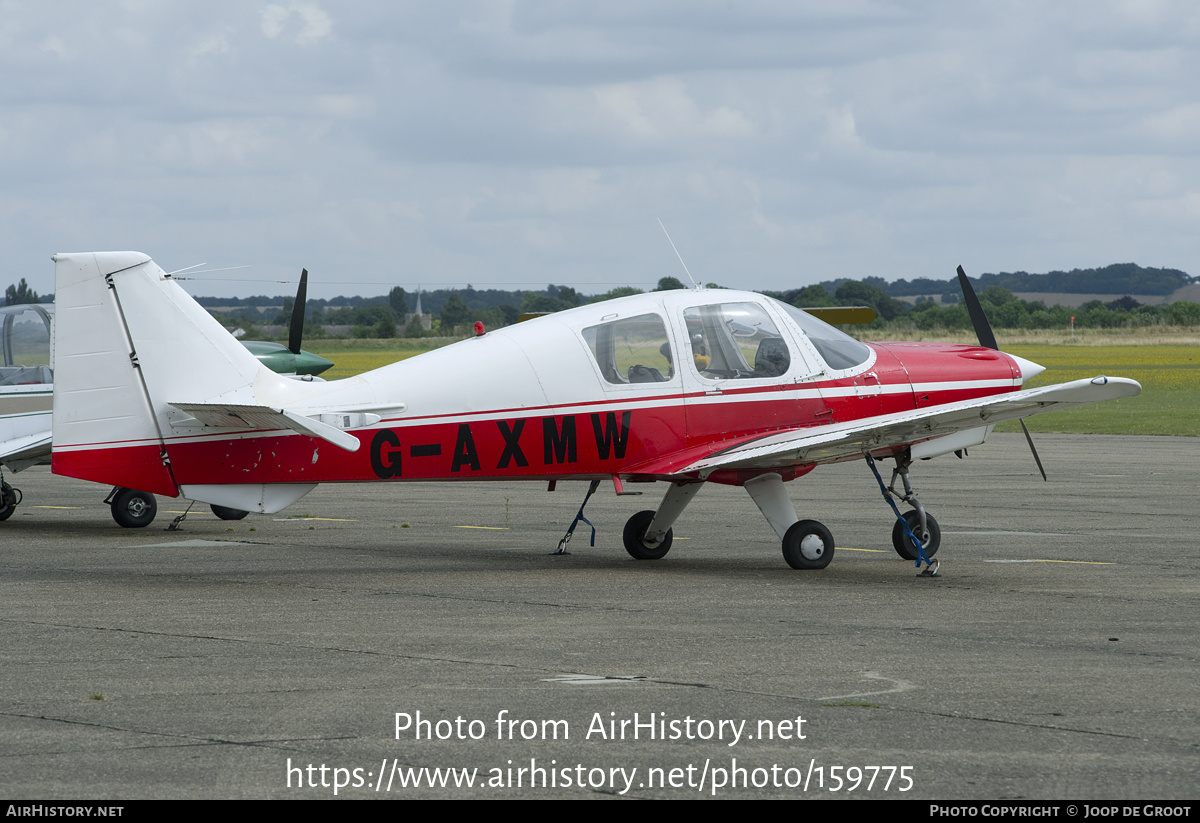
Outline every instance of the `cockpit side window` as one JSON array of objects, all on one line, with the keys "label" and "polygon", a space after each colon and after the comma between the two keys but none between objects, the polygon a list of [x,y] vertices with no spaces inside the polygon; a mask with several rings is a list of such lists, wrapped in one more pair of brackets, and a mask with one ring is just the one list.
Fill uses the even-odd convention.
[{"label": "cockpit side window", "polygon": [[775,301],[779,307],[794,319],[829,367],[833,370],[844,370],[853,368],[867,361],[871,355],[870,348],[828,324],[794,307],[780,301]]},{"label": "cockpit side window", "polygon": [[606,381],[618,385],[641,383],[666,382],[674,376],[674,359],[663,319],[658,314],[645,314],[585,328],[583,336]]},{"label": "cockpit side window", "polygon": [[787,372],[791,364],[791,353],[774,323],[761,307],[753,303],[729,303],[687,308],[683,314],[689,337],[693,362],[701,376],[711,379],[746,379],[779,377]]}]

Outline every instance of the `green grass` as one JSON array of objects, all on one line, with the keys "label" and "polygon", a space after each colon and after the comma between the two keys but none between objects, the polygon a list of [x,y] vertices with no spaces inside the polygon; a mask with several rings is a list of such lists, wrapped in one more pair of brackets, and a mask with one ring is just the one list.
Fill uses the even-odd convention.
[{"label": "green grass", "polygon": [[306,344],[306,349],[332,361],[336,365],[320,376],[329,381],[349,377],[394,363],[443,346],[455,341],[450,338],[409,338],[367,339],[319,339],[311,341],[311,345]]},{"label": "green grass", "polygon": [[[1029,388],[1102,375],[1133,378],[1142,384],[1143,392],[1137,397],[1101,403],[1027,418],[1026,423],[1030,430],[1044,432],[1200,436],[1200,347],[1179,345],[1159,346],[1134,345],[1112,346],[1013,345],[1005,347],[1005,351],[1026,358],[1046,367],[1046,371],[1026,383]],[[1019,423],[999,425],[999,431],[1020,431]]]}]

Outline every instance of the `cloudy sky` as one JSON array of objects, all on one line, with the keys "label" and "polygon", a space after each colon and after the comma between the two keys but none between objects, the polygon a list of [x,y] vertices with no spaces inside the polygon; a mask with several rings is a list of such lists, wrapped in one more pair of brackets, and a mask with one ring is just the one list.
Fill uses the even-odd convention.
[{"label": "cloudy sky", "polygon": [[25,276],[39,292],[53,291],[52,252],[136,248],[167,268],[249,266],[200,276],[188,288],[197,294],[284,294],[302,266],[310,269],[314,296],[381,293],[396,285],[538,288],[554,282],[592,293],[684,274],[657,222],[661,217],[697,281],[755,288],[784,289],[838,276],[949,277],[960,262],[969,272],[1066,269],[1130,261],[1200,273],[1200,13],[1195,2],[1116,1],[739,2],[376,2],[204,0],[93,2],[0,0],[0,287]]}]

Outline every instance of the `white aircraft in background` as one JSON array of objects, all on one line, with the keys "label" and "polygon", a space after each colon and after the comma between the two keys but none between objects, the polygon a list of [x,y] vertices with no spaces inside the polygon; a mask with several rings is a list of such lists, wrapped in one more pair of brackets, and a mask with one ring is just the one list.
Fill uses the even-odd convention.
[{"label": "white aircraft in background", "polygon": [[[3,352],[3,363],[0,367],[0,466],[18,472],[32,465],[49,463],[51,449],[52,369],[52,321],[54,309],[53,304],[21,304],[0,308],[0,346]],[[20,491],[9,485],[0,474],[0,521],[10,517],[21,500]]]}]

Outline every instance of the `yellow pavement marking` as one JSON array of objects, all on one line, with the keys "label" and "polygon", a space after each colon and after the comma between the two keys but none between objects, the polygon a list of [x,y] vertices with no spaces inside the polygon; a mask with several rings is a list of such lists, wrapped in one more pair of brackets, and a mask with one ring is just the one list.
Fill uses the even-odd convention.
[{"label": "yellow pavement marking", "polygon": [[998,564],[1044,563],[1058,563],[1071,564],[1094,565],[1118,565],[1114,562],[1096,561],[1081,561],[1046,559],[983,559],[983,562]]},{"label": "yellow pavement marking", "polygon": [[856,552],[879,553],[889,553],[885,550],[877,550],[853,548],[839,546],[835,546],[835,551],[852,551]]},{"label": "yellow pavement marking", "polygon": [[275,518],[274,522],[303,521],[319,521],[342,522],[360,522],[356,519],[325,518],[321,517],[290,517],[286,518]]},{"label": "yellow pavement marking", "polygon": [[509,530],[509,527],[491,527],[479,526],[459,525],[453,527],[458,528],[471,529],[488,530]]},{"label": "yellow pavement marking", "polygon": [[85,507],[69,506],[61,506],[39,505],[35,505],[34,508],[55,509],[81,509]]}]

